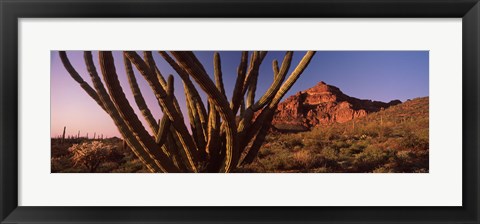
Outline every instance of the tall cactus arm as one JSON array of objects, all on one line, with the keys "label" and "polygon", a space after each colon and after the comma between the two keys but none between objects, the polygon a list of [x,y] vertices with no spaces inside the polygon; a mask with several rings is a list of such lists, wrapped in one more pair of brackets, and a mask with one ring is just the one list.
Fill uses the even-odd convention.
[{"label": "tall cactus arm", "polygon": [[195,105],[200,122],[202,129],[202,136],[205,142],[207,139],[207,134],[208,116],[206,110],[203,106],[203,102],[199,103],[201,102],[196,101],[195,104]]},{"label": "tall cactus arm", "polygon": [[136,103],[138,108],[141,112],[145,119],[149,125],[152,132],[153,133],[157,133],[159,127],[150,110],[147,105],[138,85],[135,75],[133,71],[131,63],[128,58],[127,59],[125,55],[123,55],[126,72],[129,84]]},{"label": "tall cactus arm", "polygon": [[[153,58],[152,52],[150,51],[144,51],[143,54],[144,59],[148,66],[151,70],[151,72],[157,75],[158,80],[163,88],[166,89],[167,89],[167,82],[157,66],[155,61]],[[174,95],[172,95],[172,99],[175,107],[177,110],[177,111],[182,117],[183,119],[183,115],[181,112],[178,101]]]},{"label": "tall cactus arm", "polygon": [[[154,59],[151,51],[144,51],[144,53],[143,53],[145,61],[151,70],[151,72],[157,75],[158,80],[163,88],[166,89],[168,84],[164,77],[158,68]],[[171,98],[173,101],[175,107],[182,118],[183,120],[183,115],[181,112],[180,107],[178,101],[174,95],[172,94]]]},{"label": "tall cactus arm", "polygon": [[248,56],[248,51],[244,51],[241,56],[240,65],[238,66],[237,73],[237,77],[233,92],[232,99],[230,105],[234,115],[236,115],[241,102],[243,97],[242,93],[243,89],[243,85],[245,80],[247,66]]},{"label": "tall cactus arm", "polygon": [[60,50],[59,55],[64,66],[70,75],[76,82],[80,84],[80,85],[84,90],[91,98],[95,100],[95,101],[102,109],[106,111],[106,109],[102,102],[101,102],[99,97],[97,93],[89,84],[85,82],[72,65],[69,60],[65,51],[61,51]]},{"label": "tall cactus arm", "polygon": [[250,107],[243,113],[243,114],[242,118],[239,123],[237,130],[237,134],[240,144],[239,150],[241,155],[245,149],[245,147],[251,139],[244,136],[246,136],[246,132],[252,124],[252,119],[254,114]]},{"label": "tall cactus arm", "polygon": [[[183,120],[183,114],[180,108],[179,104],[175,95],[174,94],[173,76],[171,73],[168,77],[167,82],[167,93],[168,97],[172,100],[175,108],[177,112],[181,117]],[[163,108],[162,109],[163,111]]]},{"label": "tall cactus arm", "polygon": [[215,82],[217,87],[222,94],[226,97],[225,92],[223,81],[222,73],[221,62],[220,54],[217,52],[215,52],[214,55],[214,72]]},{"label": "tall cactus arm", "polygon": [[243,132],[239,132],[239,136],[241,136],[243,140],[239,144],[241,149],[245,150],[247,148],[245,148],[251,140],[255,138],[255,136],[265,123],[268,123],[269,126],[270,124],[268,122],[268,118],[274,114],[275,110],[267,107],[262,110],[253,123],[244,129]]},{"label": "tall cactus arm", "polygon": [[188,88],[186,87],[184,82],[185,96],[186,103],[187,111],[187,112],[189,119],[191,130],[194,135],[193,136],[195,139],[196,135],[196,127],[194,113],[194,109],[192,108],[193,102],[192,104],[192,100],[188,92]]},{"label": "tall cactus arm", "polygon": [[256,158],[260,148],[264,142],[269,129],[270,128],[274,113],[270,113],[266,120],[256,135],[251,146],[246,155],[241,163],[243,165],[252,163],[255,159]]},{"label": "tall cactus arm", "polygon": [[172,126],[175,128],[178,138],[180,141],[187,157],[190,168],[195,172],[197,172],[196,162],[199,161],[199,156],[196,148],[192,138],[189,133],[183,121],[182,116],[179,115],[176,110],[175,107],[167,95],[166,91],[161,87],[154,74],[151,73],[151,71],[146,64],[139,55],[135,52],[129,51],[124,52],[124,53],[136,67],[144,77],[152,89],[159,102],[160,106],[164,109],[164,114],[167,115],[172,122]]},{"label": "tall cactus arm", "polygon": [[286,54],[281,65],[281,67],[278,71],[278,63],[273,62],[274,74],[274,81],[264,95],[252,106],[252,110],[255,112],[262,108],[271,101],[276,94],[280,88],[283,82],[290,67],[293,55],[293,54],[292,50],[286,53]]},{"label": "tall cactus arm", "polygon": [[276,79],[277,74],[278,76],[279,70],[278,62],[275,58],[272,62],[272,68],[274,75],[274,79]]},{"label": "tall cactus arm", "polygon": [[[160,168],[151,157],[151,155],[147,153],[130,132],[118,113],[103,85],[99,77],[93,62],[91,52],[87,51],[84,53],[84,57],[87,67],[87,69],[90,75],[95,88],[98,94],[100,100],[104,106],[104,110],[110,115],[118,129],[129,145],[132,150],[137,156],[147,167],[151,172],[163,172]],[[65,52],[62,52],[65,54],[60,54],[64,61],[71,65]],[[75,71],[74,75],[78,75],[73,67],[70,67]]]},{"label": "tall cactus arm", "polygon": [[[209,112],[208,135],[208,139],[206,149],[210,156],[209,167],[206,168],[210,171],[215,170],[217,164],[220,164],[220,149],[221,145],[220,132],[220,117],[215,107],[213,102],[209,98]],[[222,77],[221,65],[221,61],[219,53],[215,51],[214,58],[214,75],[217,88],[224,96],[225,92]]]},{"label": "tall cactus arm", "polygon": [[[189,172],[193,172],[193,170],[186,165],[185,160],[188,164],[188,159],[186,153],[185,155],[184,150],[179,150],[179,148],[183,147],[183,145],[179,147],[177,143],[181,142],[177,135],[174,133],[176,133],[175,128],[171,125],[171,121],[169,119],[169,130],[167,138],[167,143],[169,143],[168,151],[173,155],[174,155],[174,159],[177,160],[177,166],[182,170],[188,170]],[[176,100],[174,93],[174,77],[171,73],[167,79],[167,87],[166,89],[168,98],[170,99],[174,99]],[[177,103],[175,106],[177,110],[178,113],[182,113]],[[164,115],[165,118],[168,119],[168,117]],[[178,159],[183,158],[185,159],[180,160]]]},{"label": "tall cactus arm", "polygon": [[138,140],[150,154],[154,155],[158,166],[165,172],[179,172],[178,168],[169,159],[163,152],[157,149],[157,145],[153,139],[145,129],[130,105],[123,91],[117,76],[113,57],[111,52],[105,52],[99,52],[100,64],[104,80],[113,102],[120,113],[120,115]]},{"label": "tall cactus arm", "polygon": [[167,116],[164,116],[163,118],[159,120],[159,128],[157,133],[156,134],[155,139],[156,143],[160,146],[162,146],[165,144],[170,128],[170,121]]},{"label": "tall cactus arm", "polygon": [[209,154],[218,154],[220,149],[219,150],[220,144],[219,138],[220,134],[220,118],[217,111],[213,103],[209,98],[209,113],[208,134],[208,140],[206,150]]},{"label": "tall cactus arm", "polygon": [[269,107],[274,108],[276,108],[276,106],[287,92],[292,86],[303,72],[311,61],[316,52],[314,51],[308,51],[301,60],[295,69],[290,75],[283,85],[280,88],[271,102],[270,101]]},{"label": "tall cactus arm", "polygon": [[168,77],[167,82],[167,87],[166,89],[168,97],[173,98],[174,96],[174,77],[171,73]]},{"label": "tall cactus arm", "polygon": [[206,150],[208,154],[208,161],[207,172],[217,172],[218,168],[221,163],[222,158],[220,154],[221,152],[221,144],[222,144],[220,136],[220,118],[217,112],[213,103],[209,103],[209,108],[210,108],[209,112],[208,135],[208,139],[207,143]]},{"label": "tall cactus arm", "polygon": [[181,150],[180,151],[180,146],[176,143],[180,142],[175,134],[175,129],[171,126],[170,125],[170,130],[167,134],[166,144],[165,146],[173,152],[173,158],[174,162],[177,166],[183,172],[193,172],[193,170],[189,169],[188,162],[188,160],[185,155],[181,154],[185,151]]},{"label": "tall cactus arm", "polygon": [[268,51],[260,51],[260,59],[262,62],[268,53]]},{"label": "tall cactus arm", "polygon": [[225,124],[226,142],[225,172],[229,172],[236,167],[239,157],[238,149],[236,143],[236,127],[234,115],[225,96],[221,94],[213,82],[206,73],[205,70],[198,60],[192,52],[171,52],[172,54],[187,73],[194,78],[201,88],[205,91],[212,102],[217,109]]},{"label": "tall cactus arm", "polygon": [[[262,108],[271,101],[281,86],[290,67],[291,61],[293,56],[293,52],[287,52],[283,60],[280,70],[278,70],[278,64],[275,59],[272,64],[274,72],[274,80],[269,88],[263,96],[253,105],[245,110],[245,111],[241,117],[241,120],[238,126],[237,130],[239,138],[241,142],[248,141],[245,138],[246,131],[249,127],[251,125],[251,121],[255,112]],[[240,147],[240,149],[246,149],[241,147]]]},{"label": "tall cactus arm", "polygon": [[161,73],[156,64],[153,58],[152,52],[150,51],[144,51],[143,54],[145,61],[151,70],[151,72],[157,75],[158,80],[164,89],[168,88],[167,87],[167,83],[164,77]]},{"label": "tall cactus arm", "polygon": [[204,107],[199,94],[189,77],[189,75],[174,61],[166,52],[160,51],[159,53],[171,66],[176,71],[183,81],[184,85],[184,90],[186,98],[187,109],[191,127],[193,139],[196,144],[199,154],[200,158],[206,158],[206,152],[207,130],[207,122],[206,111]]},{"label": "tall cactus arm", "polygon": [[208,120],[204,120],[206,119],[202,116],[199,116],[200,113],[198,112],[200,111],[198,103],[195,103],[195,108],[197,116],[195,117],[199,118],[198,121],[196,121],[198,124],[199,128],[197,128],[198,134],[197,133],[198,137],[197,143],[200,154],[203,157],[201,158],[205,158],[207,137],[208,133],[207,134],[208,130],[207,124],[208,126]]},{"label": "tall cactus arm", "polygon": [[[171,122],[167,115],[166,117],[165,114],[160,121],[159,121],[158,127],[159,126],[158,132],[156,134],[156,143],[160,145],[161,146],[165,144],[168,134],[170,130]],[[174,92],[174,80],[172,75],[168,76],[168,81],[166,87],[168,97],[169,97],[173,96]]]},{"label": "tall cactus arm", "polygon": [[206,140],[205,137],[203,130],[203,126],[200,118],[199,111],[196,106],[197,104],[195,101],[195,99],[191,97],[191,92],[190,94],[189,88],[185,88],[187,108],[190,120],[190,122],[192,129],[192,133],[197,147],[202,154],[205,153]]},{"label": "tall cactus arm", "polygon": [[258,77],[258,72],[257,70],[251,79],[251,81],[250,81],[247,93],[247,99],[246,106],[247,108],[252,106],[254,102],[255,98],[255,94],[257,85]]},{"label": "tall cactus arm", "polygon": [[[164,115],[161,121],[165,120],[168,124],[165,124],[166,140],[165,144],[163,149],[169,152],[173,156],[173,160],[176,166],[182,171],[194,172],[191,167],[187,165],[188,159],[184,151],[179,149],[180,147],[176,144],[180,142],[180,141],[177,135],[175,135],[176,132],[173,126],[172,128],[171,122],[168,117]],[[171,74],[168,76],[166,89],[168,98],[174,98],[174,78]],[[178,113],[180,113],[180,109],[176,108]],[[163,135],[160,132],[159,135]],[[163,136],[157,136],[161,138]],[[177,107],[177,105],[174,106]]]},{"label": "tall cactus arm", "polygon": [[189,92],[191,94],[186,98],[190,97],[193,101],[200,117],[200,121],[202,122],[203,133],[207,133],[207,113],[204,105],[198,92],[189,77],[189,76],[186,71],[177,64],[174,59],[171,58],[167,53],[163,51],[159,51],[159,53],[165,60],[177,73],[183,81],[184,83],[185,92]]},{"label": "tall cactus arm", "polygon": [[[244,127],[243,131],[239,132],[239,136],[243,139],[252,139],[254,133],[258,132],[268,117],[270,113],[274,113],[281,99],[292,86],[294,83],[303,72],[310,62],[314,55],[316,51],[308,51],[304,56],[289,77],[283,84],[275,95],[275,96],[270,102],[266,108],[264,108],[253,124],[248,127]],[[243,144],[239,147],[245,146],[247,144]]]},{"label": "tall cactus arm", "polygon": [[251,60],[249,69],[246,75],[243,87],[242,96],[246,94],[247,89],[249,89],[250,85],[250,84],[255,77],[258,76],[259,69],[262,62],[266,55],[266,53],[265,51],[261,52],[259,51],[255,51],[253,55]]},{"label": "tall cactus arm", "polygon": [[246,105],[245,107],[245,102],[242,98],[242,100],[240,104],[240,111],[239,113],[240,117],[244,117],[245,115]]}]

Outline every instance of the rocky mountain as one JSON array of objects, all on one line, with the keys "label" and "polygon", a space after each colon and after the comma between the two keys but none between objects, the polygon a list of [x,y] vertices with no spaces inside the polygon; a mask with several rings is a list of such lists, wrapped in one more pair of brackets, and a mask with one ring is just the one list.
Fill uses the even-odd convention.
[{"label": "rocky mountain", "polygon": [[318,125],[332,123],[336,122],[341,123],[349,121],[356,118],[363,117],[370,113],[379,111],[388,107],[402,103],[400,100],[393,100],[387,103],[378,101],[366,100],[351,97],[343,93],[339,88],[327,84],[322,81],[313,87],[304,91],[299,92],[289,97],[284,101],[280,103],[277,110],[272,123],[277,129],[306,130]]}]

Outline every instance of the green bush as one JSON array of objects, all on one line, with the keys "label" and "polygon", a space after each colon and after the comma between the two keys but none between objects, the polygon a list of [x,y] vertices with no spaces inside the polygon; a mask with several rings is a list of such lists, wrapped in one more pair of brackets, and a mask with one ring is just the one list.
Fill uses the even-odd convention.
[{"label": "green bush", "polygon": [[364,151],[360,153],[355,155],[354,165],[357,170],[361,172],[373,172],[373,170],[383,165],[386,160],[388,159],[387,154],[385,151],[372,145],[369,145]]}]

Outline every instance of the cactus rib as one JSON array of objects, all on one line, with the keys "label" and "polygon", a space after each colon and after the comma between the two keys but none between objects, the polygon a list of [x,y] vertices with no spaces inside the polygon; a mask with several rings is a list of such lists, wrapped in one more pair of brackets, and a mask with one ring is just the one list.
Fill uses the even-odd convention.
[{"label": "cactus rib", "polygon": [[215,52],[214,55],[214,76],[217,88],[219,89],[220,93],[222,93],[226,98],[225,91],[223,81],[221,64],[221,60],[220,56],[218,52]]},{"label": "cactus rib", "polygon": [[125,55],[123,55],[124,63],[128,81],[133,95],[138,108],[141,112],[145,119],[149,125],[152,131],[152,133],[154,133],[158,132],[158,125],[151,112],[147,105],[138,85],[135,75],[133,71],[131,63],[128,58],[127,59]]},{"label": "cactus rib", "polygon": [[232,109],[234,115],[236,115],[241,102],[243,97],[242,90],[243,92],[243,85],[245,80],[247,65],[248,55],[248,51],[243,51],[241,57],[240,64],[237,69],[237,77],[233,92],[232,99],[230,104],[230,108]]}]

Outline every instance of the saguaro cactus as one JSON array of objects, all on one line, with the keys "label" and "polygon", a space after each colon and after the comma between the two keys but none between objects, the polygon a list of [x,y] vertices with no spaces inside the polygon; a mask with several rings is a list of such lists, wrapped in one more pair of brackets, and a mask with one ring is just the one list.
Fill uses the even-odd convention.
[{"label": "saguaro cactus", "polygon": [[66,126],[64,126],[62,137],[62,144],[65,140]]},{"label": "saguaro cactus", "polygon": [[[84,81],[69,61],[66,52],[60,51],[59,55],[66,69],[75,81],[110,115],[129,148],[135,153],[151,172],[232,172],[241,165],[251,163],[255,159],[269,129],[279,102],[309,64],[315,53],[314,51],[308,51],[287,78],[294,52],[287,52],[280,65],[275,59],[272,64],[274,79],[269,89],[255,102],[256,87],[260,66],[268,52],[263,51],[243,52],[237,72],[237,77],[231,100],[228,99],[224,89],[220,53],[214,53],[214,79],[211,78],[193,52],[182,51],[158,52],[180,77],[183,83],[190,124],[190,132],[186,125],[177,100],[173,92],[173,75],[165,78],[155,63],[151,52],[147,51],[141,56],[133,51],[123,51],[123,58],[129,83],[136,105],[147,122],[153,136],[146,130],[126,98],[123,88],[120,84],[112,53],[107,51],[99,51],[99,62],[103,83],[98,74],[90,52],[84,52],[84,57],[88,72],[92,80],[93,87]],[[157,121],[148,107],[137,83],[134,73],[134,68],[140,73],[151,88],[164,115]],[[206,95],[208,104],[205,106],[193,80]]]}]

